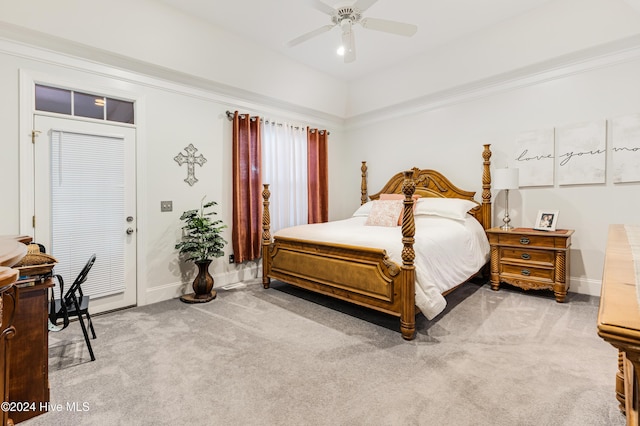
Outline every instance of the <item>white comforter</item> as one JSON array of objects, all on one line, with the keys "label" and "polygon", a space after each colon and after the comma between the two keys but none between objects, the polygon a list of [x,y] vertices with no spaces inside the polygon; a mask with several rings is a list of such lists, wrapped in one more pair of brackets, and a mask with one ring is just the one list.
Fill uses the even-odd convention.
[{"label": "white comforter", "polygon": [[[428,319],[433,319],[446,307],[446,301],[441,293],[463,282],[479,270],[489,259],[490,248],[486,235],[481,225],[471,215],[465,221],[432,216],[415,216],[416,231],[414,248],[416,253],[415,265],[416,271],[416,305]],[[391,259],[401,266],[402,238],[401,227],[365,226],[366,217],[352,217],[348,219],[325,223],[304,225],[282,229],[276,232],[274,236],[280,236],[306,240],[346,244],[376,248],[384,248]]]}]

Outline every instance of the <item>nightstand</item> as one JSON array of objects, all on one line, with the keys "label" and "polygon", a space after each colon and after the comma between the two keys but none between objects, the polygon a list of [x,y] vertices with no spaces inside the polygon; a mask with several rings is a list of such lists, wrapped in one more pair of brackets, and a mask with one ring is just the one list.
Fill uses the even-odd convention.
[{"label": "nightstand", "polygon": [[557,302],[564,302],[569,286],[569,251],[573,230],[539,231],[529,228],[518,228],[508,231],[497,228],[492,228],[487,230],[491,251],[491,272],[490,276],[491,288],[498,291],[501,283],[507,283],[528,290],[553,290]]}]

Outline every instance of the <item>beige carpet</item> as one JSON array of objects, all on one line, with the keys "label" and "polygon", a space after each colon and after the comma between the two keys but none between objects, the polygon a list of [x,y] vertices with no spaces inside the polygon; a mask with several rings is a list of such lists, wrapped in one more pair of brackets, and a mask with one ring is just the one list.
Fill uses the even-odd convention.
[{"label": "beige carpet", "polygon": [[[449,304],[446,311],[432,322],[419,315],[417,340],[407,343],[399,336],[397,319],[304,292],[276,282],[268,291],[255,282],[244,288],[219,292],[217,300],[203,305],[187,305],[175,300],[95,317],[95,362],[90,362],[77,322],[61,333],[50,333],[50,374],[51,402],[64,408],[59,412],[50,412],[22,424],[29,425],[520,425],[625,425],[614,396],[614,379],[618,352],[596,335],[597,299],[573,294],[564,305],[556,303],[550,293],[529,293],[507,288],[494,293],[487,284],[467,284],[447,297]],[[74,403],[87,411],[68,411]]]}]

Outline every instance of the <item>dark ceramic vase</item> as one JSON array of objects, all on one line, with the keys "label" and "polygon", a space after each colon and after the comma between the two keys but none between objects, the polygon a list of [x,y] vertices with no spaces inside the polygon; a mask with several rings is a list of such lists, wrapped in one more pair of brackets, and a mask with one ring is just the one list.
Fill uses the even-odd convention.
[{"label": "dark ceramic vase", "polygon": [[193,282],[192,286],[194,293],[185,295],[180,298],[183,302],[190,303],[202,303],[212,301],[216,296],[216,292],[213,290],[214,280],[208,270],[212,260],[195,261],[198,268],[198,273]]}]

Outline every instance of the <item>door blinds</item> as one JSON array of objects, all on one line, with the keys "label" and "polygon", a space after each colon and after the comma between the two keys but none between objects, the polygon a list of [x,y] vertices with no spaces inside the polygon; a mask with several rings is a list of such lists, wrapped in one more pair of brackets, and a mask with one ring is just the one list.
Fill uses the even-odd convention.
[{"label": "door blinds", "polygon": [[71,284],[92,254],[96,253],[96,261],[83,287],[84,293],[94,297],[99,297],[124,292],[124,258],[125,234],[122,223],[125,216],[124,159],[124,138],[57,131],[51,131],[51,194],[52,246],[49,251],[59,260],[54,271],[63,276],[67,289]]}]

